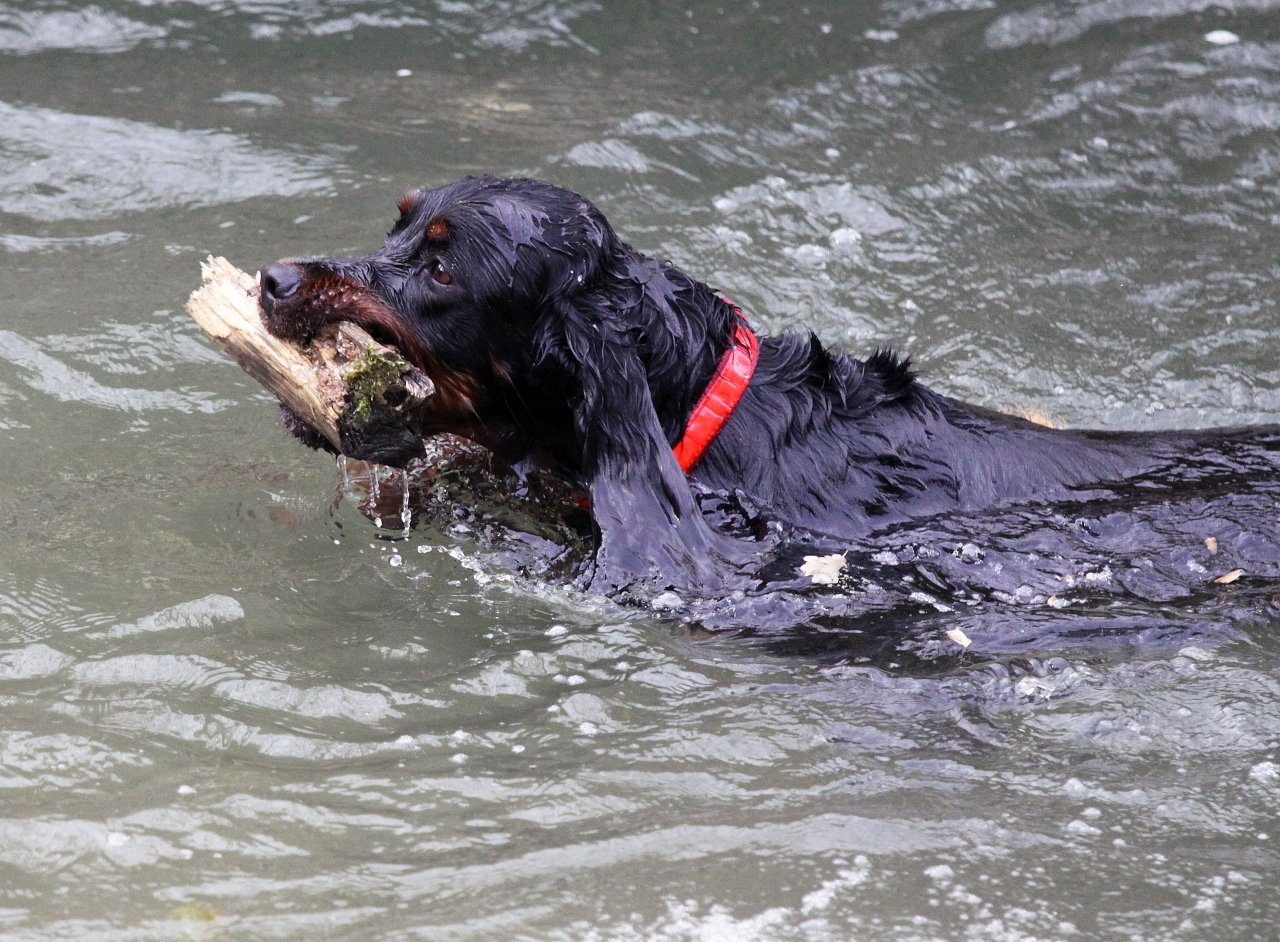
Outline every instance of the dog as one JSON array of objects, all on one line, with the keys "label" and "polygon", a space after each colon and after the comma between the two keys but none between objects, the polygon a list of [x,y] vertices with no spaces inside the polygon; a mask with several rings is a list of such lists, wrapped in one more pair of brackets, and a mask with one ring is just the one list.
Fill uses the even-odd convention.
[{"label": "dog", "polygon": [[[451,433],[474,440],[511,467],[543,469],[583,488],[598,541],[589,583],[594,589],[713,590],[751,585],[760,565],[765,531],[853,547],[922,522],[1140,491],[1157,480],[1186,490],[1242,475],[1276,477],[1276,428],[1154,433],[1055,430],[939,395],[918,381],[908,361],[882,349],[862,361],[826,347],[810,332],[758,337],[736,305],[669,262],[655,260],[622,241],[597,208],[577,193],[542,181],[483,176],[406,194],[383,247],[360,258],[285,259],[260,269],[260,304],[265,323],[278,336],[302,340],[330,321],[351,320],[398,349],[438,385],[422,435]],[[729,495],[749,527],[726,526],[706,495]],[[288,423],[299,438],[321,444],[295,417]],[[1198,461],[1215,473],[1185,474]]]}]

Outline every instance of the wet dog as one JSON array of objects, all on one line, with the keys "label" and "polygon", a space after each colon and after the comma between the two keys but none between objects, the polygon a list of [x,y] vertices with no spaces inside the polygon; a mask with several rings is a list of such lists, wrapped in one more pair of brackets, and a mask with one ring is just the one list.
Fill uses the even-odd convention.
[{"label": "wet dog", "polygon": [[[574,192],[536,180],[481,177],[407,195],[384,245],[369,256],[280,260],[261,269],[261,308],[269,329],[281,336],[304,339],[326,322],[350,319],[399,349],[439,387],[422,435],[450,432],[480,443],[509,465],[545,469],[583,487],[599,538],[590,584],[607,592],[625,588],[710,590],[752,585],[770,534],[832,546],[865,547],[896,532],[988,514],[1156,494],[1223,493],[1248,482],[1276,479],[1276,429],[1152,434],[1053,430],[941,396],[918,382],[906,362],[882,350],[862,361],[829,349],[810,333],[756,337],[740,310],[713,290],[669,263],[654,260],[624,243],[592,204]],[[318,444],[295,419],[294,433]]]}]

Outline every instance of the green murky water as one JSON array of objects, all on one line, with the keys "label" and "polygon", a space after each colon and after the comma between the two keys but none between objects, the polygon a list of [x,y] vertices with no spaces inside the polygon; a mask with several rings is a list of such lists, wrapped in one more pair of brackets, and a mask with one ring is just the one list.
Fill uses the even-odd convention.
[{"label": "green murky water", "polygon": [[631,243],[672,260],[727,292],[767,329],[805,325],[858,354],[888,342],[912,354],[934,388],[997,408],[1033,409],[1067,425],[1162,428],[1280,421],[1280,2],[1251,0],[1228,10],[1200,0],[690,4],[531,0],[477,2],[0,0],[0,782],[0,937],[7,939],[836,939],[1268,939],[1280,918],[1280,645],[1263,616],[1232,641],[1041,651],[919,673],[783,658],[511,573],[468,517],[433,519],[404,538],[367,520],[331,462],[287,440],[264,393],[201,338],[180,309],[209,251],[251,268],[282,255],[366,250],[380,241],[401,190],[479,171],[546,176],[592,196]]}]

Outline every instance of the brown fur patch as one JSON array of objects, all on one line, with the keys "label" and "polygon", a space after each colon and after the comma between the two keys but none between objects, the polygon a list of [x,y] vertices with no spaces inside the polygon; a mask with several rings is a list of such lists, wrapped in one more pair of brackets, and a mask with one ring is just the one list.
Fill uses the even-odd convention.
[{"label": "brown fur patch", "polygon": [[1015,410],[1015,414],[1029,421],[1039,425],[1051,428],[1055,427],[1054,421],[1045,413],[1037,408],[1027,406]]},{"label": "brown fur patch", "polygon": [[447,221],[442,217],[437,217],[428,222],[425,228],[425,235],[428,240],[432,242],[441,243],[447,241],[451,234],[451,229]]},{"label": "brown fur patch", "polygon": [[480,385],[476,377],[470,373],[443,369],[433,357],[421,368],[436,385],[436,390],[427,419],[429,426],[436,420],[439,431],[452,431],[460,426],[470,430],[477,420],[477,401]]},{"label": "brown fur patch", "polygon": [[397,203],[397,208],[402,215],[408,213],[413,207],[417,200],[418,193],[416,190],[407,192],[401,196]]},{"label": "brown fur patch", "polygon": [[508,365],[500,360],[496,355],[490,352],[490,366],[495,376],[505,382],[510,382],[511,378],[511,373]]}]

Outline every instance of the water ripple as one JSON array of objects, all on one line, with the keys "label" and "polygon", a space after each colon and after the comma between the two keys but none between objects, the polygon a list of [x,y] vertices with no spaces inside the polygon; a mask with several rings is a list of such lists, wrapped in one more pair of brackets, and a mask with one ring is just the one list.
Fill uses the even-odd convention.
[{"label": "water ripple", "polygon": [[96,220],[163,207],[212,206],[266,196],[291,196],[332,187],[329,160],[312,155],[289,155],[257,148],[244,136],[218,131],[176,130],[127,119],[79,114],[0,102],[0,211],[43,222],[69,220]]},{"label": "water ripple", "polygon": [[8,361],[23,371],[23,378],[29,387],[63,402],[76,402],[100,408],[132,412],[160,411],[214,413],[231,404],[229,400],[219,398],[210,393],[169,389],[146,389],[111,386],[100,382],[87,373],[70,366],[44,352],[33,342],[13,331],[0,330],[0,358]]},{"label": "water ripple", "polygon": [[0,5],[0,52],[29,55],[50,50],[71,50],[102,53],[119,53],[141,44],[164,39],[167,28],[149,24],[91,5],[79,10],[31,10],[5,3]]}]

